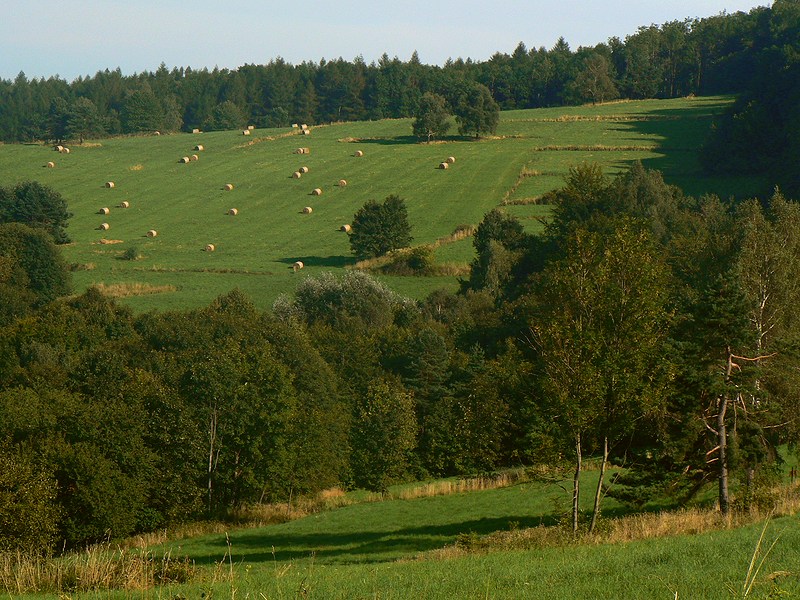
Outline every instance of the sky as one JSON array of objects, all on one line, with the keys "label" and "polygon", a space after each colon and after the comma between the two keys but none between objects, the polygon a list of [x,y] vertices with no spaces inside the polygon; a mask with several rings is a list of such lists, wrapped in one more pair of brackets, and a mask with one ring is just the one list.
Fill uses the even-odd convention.
[{"label": "sky", "polygon": [[551,48],[562,35],[573,50],[607,41],[612,37],[626,38],[641,26],[749,10],[757,6],[771,6],[768,0],[513,0],[463,0],[446,2],[439,0],[349,1],[205,0],[0,0],[0,79],[14,79],[22,70],[28,78],[58,76],[69,81],[104,70],[120,68],[124,75],[156,70],[162,62],[168,67],[221,68],[235,69],[243,64],[265,64],[279,56],[290,63],[362,57],[368,63],[377,62],[383,54],[407,61],[415,50],[424,64],[444,64],[449,57],[484,61],[497,52],[510,54],[521,41],[529,48]]}]

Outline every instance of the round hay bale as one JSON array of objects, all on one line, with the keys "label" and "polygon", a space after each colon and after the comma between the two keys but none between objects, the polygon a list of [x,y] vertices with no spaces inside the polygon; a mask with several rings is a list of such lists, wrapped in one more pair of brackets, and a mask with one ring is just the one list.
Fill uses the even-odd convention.
[{"label": "round hay bale", "polygon": [[304,263],[301,261],[297,261],[293,263],[292,268],[295,272],[300,269],[304,268]]},{"label": "round hay bale", "polygon": [[154,135],[156,136],[160,136],[161,135],[160,131],[154,131]]},{"label": "round hay bale", "polygon": [[106,215],[110,214],[110,209],[106,207],[102,207],[104,208],[99,209],[98,214]]},{"label": "round hay bale", "polygon": [[152,238],[157,237],[158,234],[156,230],[150,229],[146,234],[146,236]]},{"label": "round hay bale", "polygon": [[309,172],[309,168],[306,166],[302,166],[299,170],[300,173],[305,174]]},{"label": "round hay bale", "polygon": [[55,163],[52,161],[48,161],[46,165],[47,168],[53,168],[55,167]]},{"label": "round hay bale", "polygon": [[352,230],[351,225],[347,224],[345,224],[340,227],[340,231],[347,233],[348,233]]},{"label": "round hay bale", "polygon": [[191,161],[197,161],[199,160],[199,156],[197,154],[193,154],[190,158]]},{"label": "round hay bale", "polygon": [[233,208],[229,209],[227,214],[230,215],[234,216],[238,215],[238,209],[236,208]]},{"label": "round hay bale", "polygon": [[179,162],[183,164],[186,164],[190,162],[190,158],[187,156],[185,156],[181,158]]},{"label": "round hay bale", "polygon": [[308,125],[306,124],[301,124],[301,128],[304,130],[307,130],[308,129]]},{"label": "round hay bale", "polygon": [[232,191],[234,188],[233,184],[227,183],[229,184],[225,184],[224,189],[226,191]]},{"label": "round hay bale", "polygon": [[248,124],[247,129],[252,131],[253,129],[254,131],[255,127],[254,125],[249,125]]},{"label": "round hay bale", "polygon": [[456,159],[452,156],[451,156],[447,158],[445,162],[449,163],[450,164],[454,164]]},{"label": "round hay bale", "polygon": [[128,201],[124,201],[120,203],[119,208],[121,208],[126,209],[130,207],[130,203]]},{"label": "round hay bale", "polygon": [[109,224],[104,222],[105,223],[101,223],[99,227],[100,230],[108,230],[110,229],[110,225]]},{"label": "round hay bale", "polygon": [[205,247],[205,251],[210,252],[216,251],[215,250],[215,245],[213,244],[207,244]]},{"label": "round hay bale", "polygon": [[297,123],[294,123],[290,126],[293,128],[297,128],[299,127]]},{"label": "round hay bale", "polygon": [[204,150],[204,146],[202,145],[197,145],[192,149],[195,151],[202,151]]},{"label": "round hay bale", "polygon": [[316,196],[318,196],[322,195],[322,191],[321,188],[316,188],[312,190],[311,195]]},{"label": "round hay bale", "polygon": [[359,150],[357,150],[354,155],[356,157],[363,157],[364,155],[363,151]]},{"label": "round hay bale", "polygon": [[193,134],[198,134],[200,133],[200,129],[198,128],[194,128],[192,131]]},{"label": "round hay bale", "polygon": [[303,135],[310,135],[311,131],[310,129],[303,129],[302,131]]},{"label": "round hay bale", "polygon": [[70,153],[70,149],[68,147],[64,147],[61,152],[65,154],[69,154]]},{"label": "round hay bale", "polygon": [[307,206],[303,208],[302,213],[305,214],[311,214],[313,211],[312,207],[308,206]]},{"label": "round hay bale", "polygon": [[445,162],[441,162],[443,163],[440,163],[438,168],[444,170],[445,170],[449,168],[449,163]]},{"label": "round hay bale", "polygon": [[341,179],[340,181],[339,179],[338,185],[339,187],[343,187],[347,186],[347,182],[345,179]]},{"label": "round hay bale", "polygon": [[302,174],[298,171],[296,171],[292,174],[292,178],[297,179],[301,178]]},{"label": "round hay bale", "polygon": [[113,181],[109,181],[105,183],[105,187],[110,189],[115,187],[115,183]]},{"label": "round hay bale", "polygon": [[304,154],[304,148],[298,148],[295,150],[295,154]]},{"label": "round hay bale", "polygon": [[243,130],[242,133],[243,135],[248,136],[252,133],[251,132],[248,128],[248,130]]},{"label": "round hay bale", "polygon": [[64,147],[61,145],[56,145],[55,147],[54,145],[54,150],[55,150],[60,153],[63,151]]}]

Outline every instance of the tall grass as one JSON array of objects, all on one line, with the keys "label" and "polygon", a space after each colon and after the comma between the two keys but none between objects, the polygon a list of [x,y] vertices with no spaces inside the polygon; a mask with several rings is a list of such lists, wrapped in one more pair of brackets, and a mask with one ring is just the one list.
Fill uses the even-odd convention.
[{"label": "tall grass", "polygon": [[61,558],[30,557],[19,553],[0,554],[0,589],[17,594],[40,593],[77,592],[115,589],[132,590],[146,590],[156,586],[188,582],[195,577],[196,569],[189,559],[173,557],[169,552],[159,555],[146,551],[134,551],[108,545],[98,545],[79,553],[74,553]]}]

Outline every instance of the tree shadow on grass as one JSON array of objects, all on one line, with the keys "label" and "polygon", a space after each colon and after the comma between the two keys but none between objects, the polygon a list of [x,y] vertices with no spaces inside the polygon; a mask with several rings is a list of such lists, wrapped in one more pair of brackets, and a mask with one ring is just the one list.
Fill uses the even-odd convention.
[{"label": "tree shadow on grass", "polygon": [[319,256],[302,256],[278,258],[278,261],[285,264],[290,267],[298,260],[303,262],[304,266],[309,267],[342,268],[346,266],[355,264],[355,258],[344,256],[329,256],[325,257]]},{"label": "tree shadow on grass", "polygon": [[[380,138],[368,138],[360,139],[351,143],[358,144],[391,145],[428,145],[427,141],[412,135],[406,135],[404,136],[399,136]],[[453,142],[475,141],[477,139],[473,136],[459,136],[447,136],[432,140],[431,145]]]},{"label": "tree shadow on grass", "polygon": [[537,517],[525,515],[478,519],[432,526],[416,527],[345,533],[324,532],[301,534],[276,530],[272,528],[240,532],[230,535],[230,548],[226,536],[221,536],[207,545],[215,548],[202,555],[191,555],[196,564],[212,564],[221,560],[229,550],[233,561],[244,561],[249,563],[274,561],[285,562],[312,557],[317,563],[334,564],[361,564],[390,562],[403,558],[411,557],[418,553],[438,549],[455,542],[460,534],[470,534],[483,535],[516,527],[522,528],[556,525],[557,519],[551,516]]}]

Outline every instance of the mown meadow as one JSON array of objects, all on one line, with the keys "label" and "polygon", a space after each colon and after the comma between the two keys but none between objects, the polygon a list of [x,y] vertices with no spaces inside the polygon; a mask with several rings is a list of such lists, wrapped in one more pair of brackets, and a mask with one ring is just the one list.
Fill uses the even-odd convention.
[{"label": "mown meadow", "polygon": [[[611,175],[640,159],[647,167],[662,169],[668,182],[683,186],[690,194],[748,195],[759,191],[759,181],[702,178],[695,154],[714,118],[731,99],[715,97],[609,103],[604,105],[503,112],[496,136],[480,139],[453,137],[426,145],[411,137],[411,119],[332,124],[312,127],[310,135],[300,135],[300,128],[218,132],[109,138],[70,146],[70,154],[61,154],[44,145],[5,145],[0,148],[0,186],[34,179],[61,192],[73,214],[68,231],[73,242],[63,249],[74,270],[76,292],[96,284],[136,310],[195,308],[236,287],[251,296],[258,307],[268,308],[279,294],[292,291],[300,278],[354,265],[346,233],[339,230],[367,200],[398,194],[407,202],[414,244],[431,244],[452,234],[460,225],[477,225],[488,210],[502,205],[531,231],[539,227],[549,209],[537,202],[544,193],[560,186],[571,165],[596,161]],[[435,261],[451,267],[445,277],[384,277],[390,287],[404,295],[420,298],[436,288],[454,289],[474,255],[470,238],[437,246]],[[447,171],[436,167],[450,155],[457,160]],[[290,266],[300,259],[306,267],[296,274]],[[304,165],[309,171],[296,180],[291,175]],[[185,164],[179,161],[194,154],[199,159]],[[309,148],[310,154],[296,154],[300,147]],[[301,213],[306,205],[314,209],[310,215]],[[310,195],[316,187],[322,190],[322,196]]]},{"label": "mown meadow", "polygon": [[[726,523],[713,508],[688,507],[669,514],[652,505],[651,512],[633,515],[611,499],[605,505],[607,518],[595,534],[574,536],[563,525],[569,502],[568,481],[553,474],[543,479],[513,476],[494,480],[447,480],[393,487],[387,496],[326,492],[327,509],[285,522],[254,528],[218,527],[214,533],[159,543],[157,534],[85,553],[83,570],[61,565],[60,578],[71,582],[73,596],[84,598],[422,598],[493,598],[612,599],[693,598],[714,599],[791,597],[800,592],[800,531],[795,514],[797,507],[796,487],[785,490],[777,515],[740,514]],[[596,484],[597,471],[584,471],[582,485]],[[154,570],[167,581],[153,586]],[[150,563],[134,559],[144,554]],[[591,509],[588,497],[581,508]]]}]

